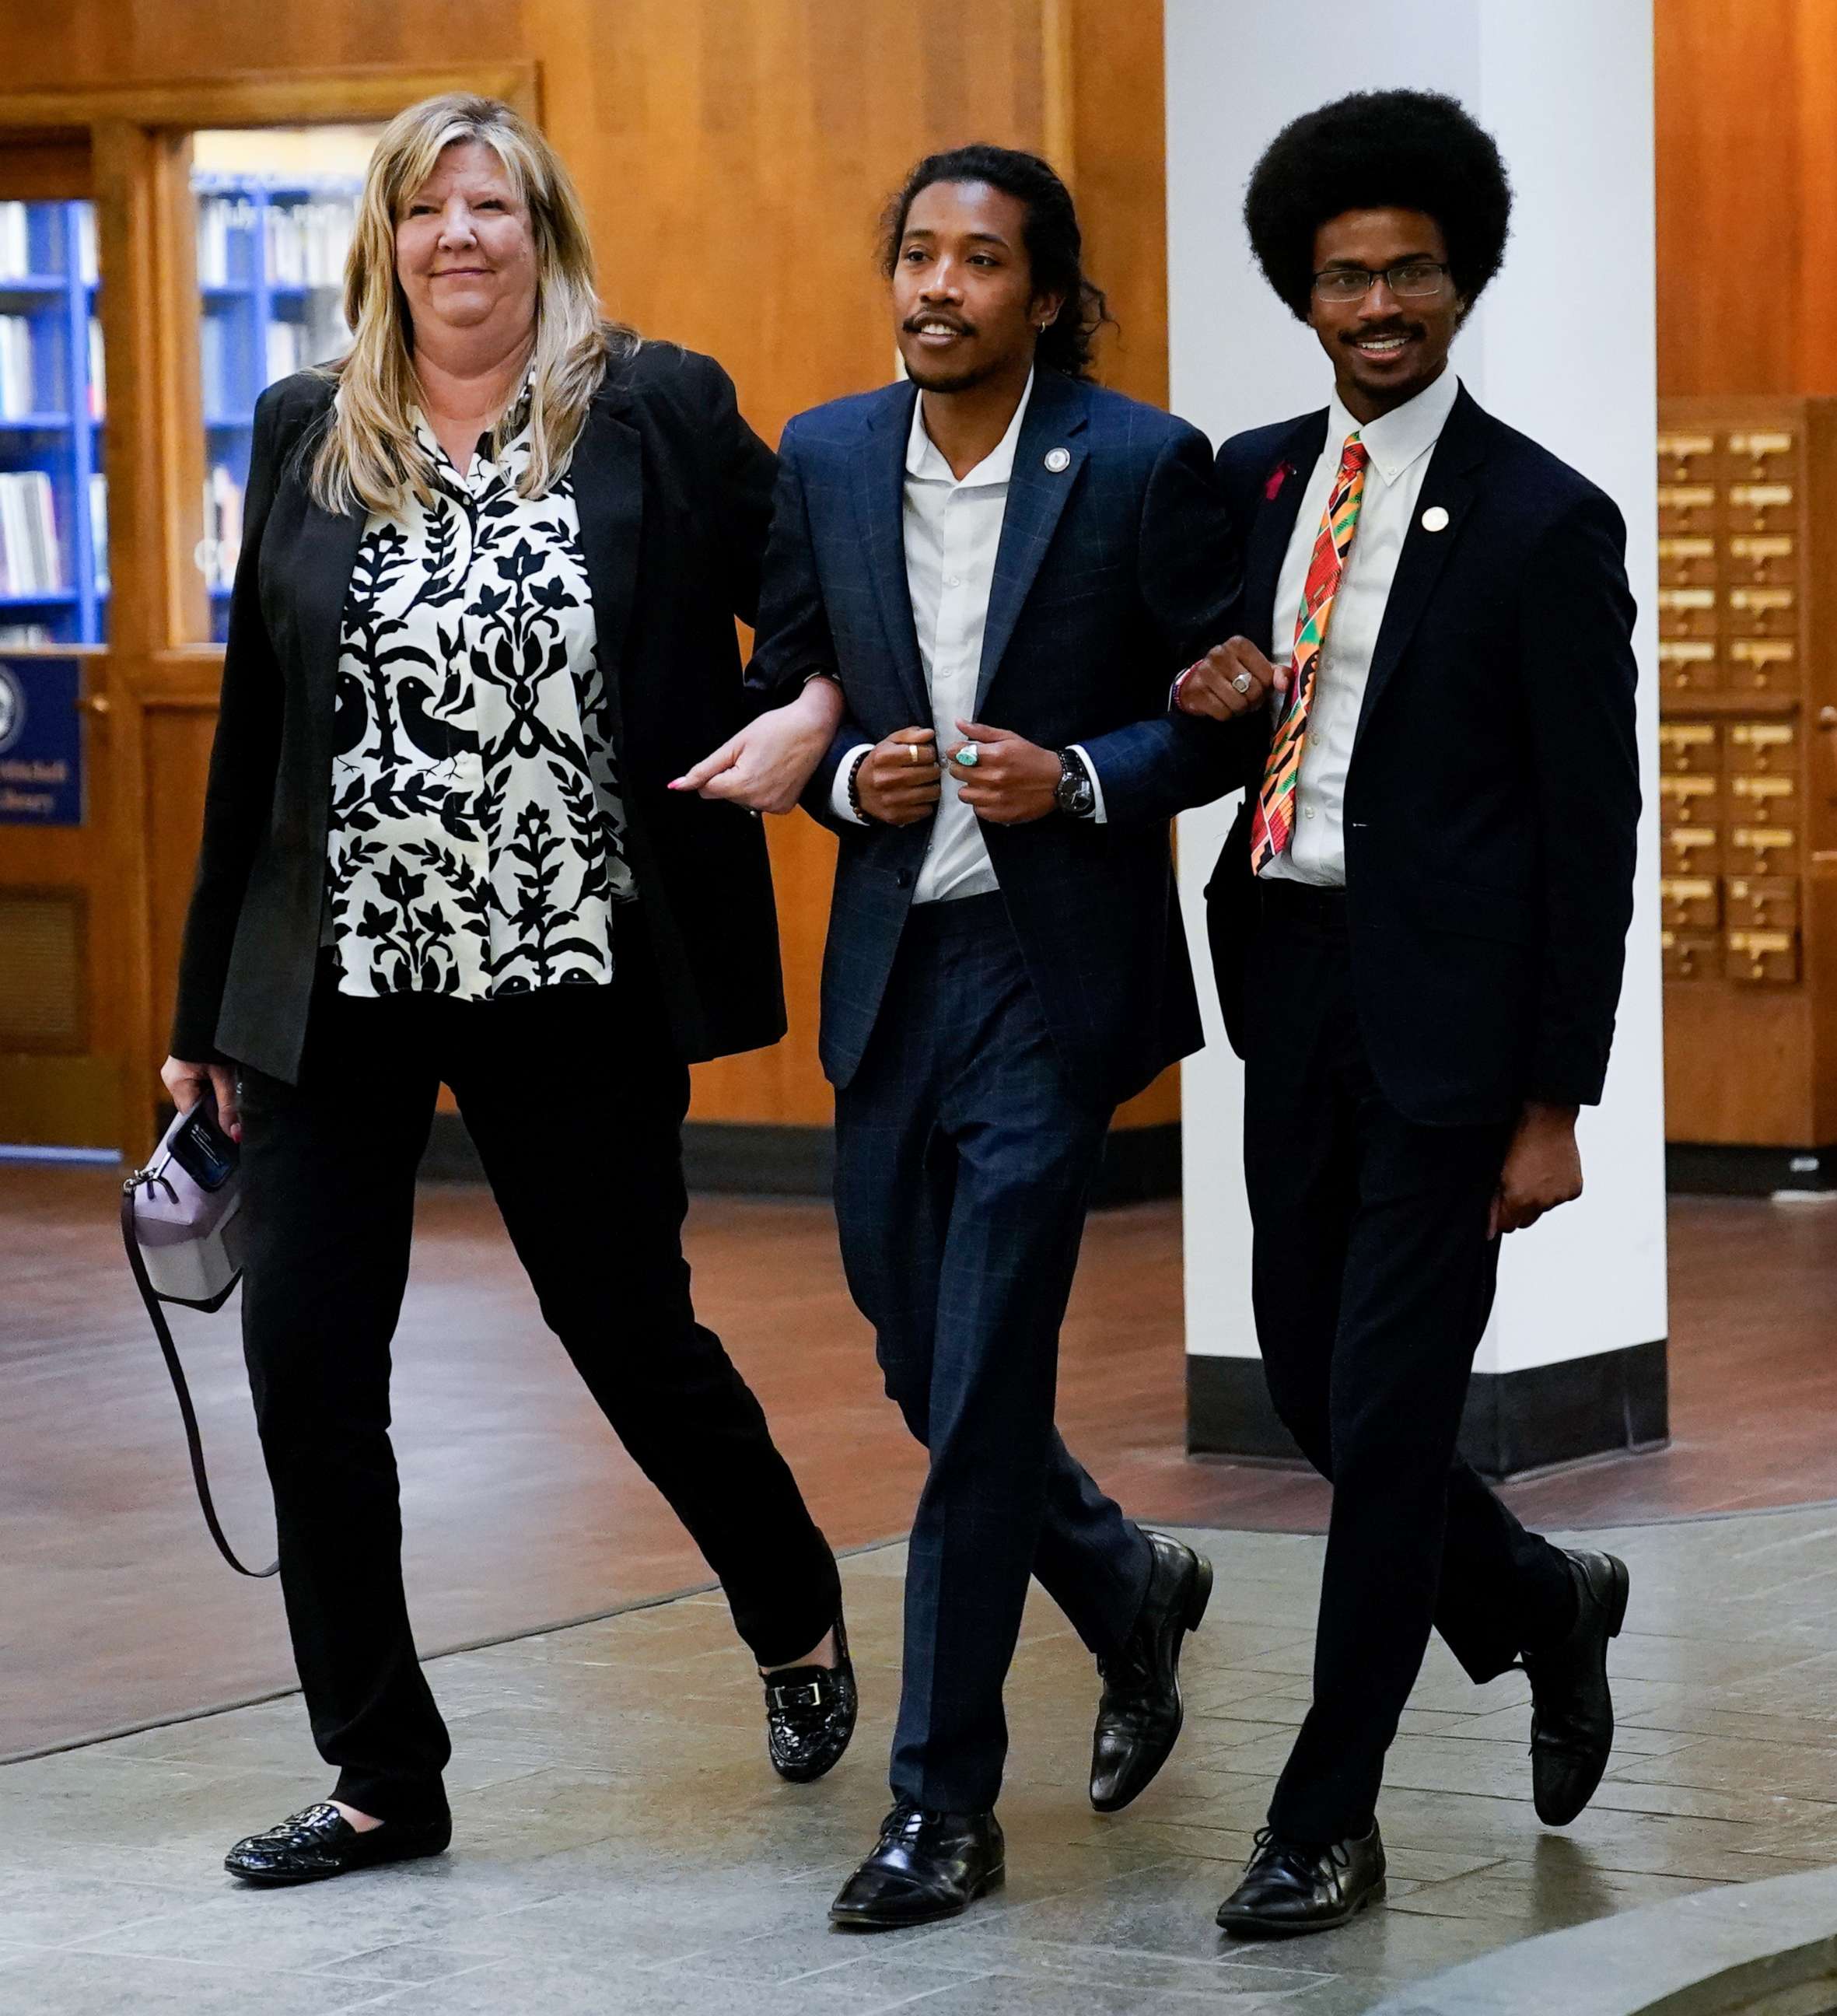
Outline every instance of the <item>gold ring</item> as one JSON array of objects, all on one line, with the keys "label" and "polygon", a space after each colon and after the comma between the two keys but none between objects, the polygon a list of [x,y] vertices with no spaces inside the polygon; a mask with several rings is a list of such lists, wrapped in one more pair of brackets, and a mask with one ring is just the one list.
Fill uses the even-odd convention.
[{"label": "gold ring", "polygon": [[906,745],[909,761],[915,765],[920,761],[919,744],[909,742]]}]

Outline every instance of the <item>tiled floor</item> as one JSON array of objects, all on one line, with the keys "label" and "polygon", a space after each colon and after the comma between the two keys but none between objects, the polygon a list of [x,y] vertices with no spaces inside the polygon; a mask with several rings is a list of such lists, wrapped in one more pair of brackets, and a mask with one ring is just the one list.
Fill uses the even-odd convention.
[{"label": "tiled floor", "polygon": [[229,1840],[320,1793],[297,1701],[287,1699],[0,1769],[0,2009],[50,2016],[132,2011],[313,2012],[375,2008],[412,2016],[852,2016],[911,2005],[936,2016],[1295,2010],[1310,2016],[1364,2011],[1392,1988],[1522,1936],[1692,1889],[1837,1861],[1837,1513],[1800,1510],[1597,1535],[1633,1565],[1633,1603],[1614,1659],[1623,1731],[1609,1782],[1568,1834],[1542,1831],[1530,1810],[1525,1685],[1515,1676],[1476,1691],[1437,1647],[1393,1754],[1381,1816],[1392,1862],[1392,1903],[1343,1933],[1278,1949],[1226,1946],[1212,1927],[1304,1702],[1320,1542],[1310,1535],[1198,1535],[1220,1571],[1211,1615],[1187,1658],[1188,1731],[1160,1782],[1126,1815],[1100,1820],[1082,1794],[1095,1685],[1090,1665],[1049,1604],[1036,1600],[1010,1687],[1015,1749],[1003,1809],[1011,1868],[1008,1888],[956,1924],[879,1939],[831,1934],[823,1907],[877,1823],[895,1688],[902,1549],[878,1549],[845,1564],[848,1607],[866,1698],[857,1745],[829,1781],[799,1791],[772,1780],[761,1755],[757,1694],[716,1598],[701,1597],[436,1662],[434,1683],[454,1723],[456,1845],[446,1859],[287,1893],[247,1893],[216,1867]]},{"label": "tiled floor", "polygon": [[[216,1561],[193,1502],[174,1399],[121,1257],[116,1172],[0,1163],[0,1757],[289,1687],[293,1671],[276,1589],[231,1576]],[[428,1184],[421,1190],[412,1278],[394,1351],[395,1439],[403,1479],[409,1593],[423,1644],[448,1647],[546,1626],[697,1583],[707,1572],[686,1534],[612,1437],[542,1321],[482,1186]],[[1542,1528],[1820,1501],[1837,1494],[1837,1356],[1829,1350],[1831,1284],[1837,1269],[1837,1205],[1679,1197],[1671,1204],[1673,1444],[1664,1452],[1520,1479],[1507,1494],[1522,1517]],[[690,1220],[699,1305],[754,1384],[820,1525],[837,1547],[904,1532],[922,1476],[922,1456],[881,1389],[866,1327],[849,1305],[826,1205],[704,1197]],[[1306,1532],[1324,1527],[1328,1492],[1310,1473],[1185,1457],[1180,1209],[1166,1203],[1096,1214],[1089,1228],[1061,1356],[1057,1419],[1070,1445],[1133,1515],[1162,1522]],[[272,1539],[234,1312],[177,1319],[225,1525],[251,1557]]]}]

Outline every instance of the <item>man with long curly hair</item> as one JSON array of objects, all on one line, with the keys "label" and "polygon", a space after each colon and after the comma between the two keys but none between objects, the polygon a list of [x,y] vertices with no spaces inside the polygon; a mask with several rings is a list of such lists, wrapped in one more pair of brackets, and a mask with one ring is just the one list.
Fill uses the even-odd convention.
[{"label": "man with long curly hair", "polygon": [[751,679],[773,693],[822,672],[838,679],[848,711],[804,801],[841,838],[823,986],[822,1061],[837,1090],[837,1206],[844,1262],[891,1395],[930,1456],[907,1568],[902,1694],[891,1768],[894,1812],[831,1909],[838,1924],[888,1928],[951,1914],[1003,1880],[1003,1845],[993,1812],[1007,1744],[1001,1694],[1034,1574],[1096,1655],[1102,1679],[1090,1793],[1101,1811],[1126,1805],[1161,1769],[1180,1729],[1179,1654],[1206,1606],[1212,1570],[1190,1547],[1133,1525],[1071,1456],[1053,1425],[1057,1345],[1086,1210],[1112,1109],[1201,1041],[1195,998],[1171,874],[1169,819],[1241,776],[1260,682],[1228,689],[1228,727],[1169,707],[1174,675],[1224,635],[1237,559],[1206,442],[1192,427],[1088,382],[1103,297],[1085,277],[1072,199],[1046,162],[1007,149],[972,146],[920,162],[890,207],[883,255],[906,381],[803,414],[786,430]]},{"label": "man with long curly hair", "polygon": [[1563,1552],[1525,1530],[1457,1453],[1471,1364],[1493,1300],[1500,1239],[1580,1193],[1576,1113],[1601,1096],[1630,918],[1639,794],[1623,522],[1613,502],[1572,468],[1480,409],[1450,367],[1450,345],[1504,255],[1511,193],[1493,141],[1450,98],[1396,90],[1355,95],[1294,121],[1252,175],[1244,210],[1252,247],[1273,288],[1320,343],[1334,373],[1328,407],[1228,441],[1217,466],[1247,548],[1238,637],[1181,683],[1182,707],[1225,717],[1234,675],[1289,679],[1208,895],[1215,963],[1232,1040],[1246,1061],[1245,1147],[1258,1336],[1277,1412],[1334,1490],[1310,1708],[1276,1790],[1266,1830],[1219,1922],[1237,1935],[1312,1931],[1343,1923],[1385,1890],[1376,1809],[1385,1758],[1435,1627],[1476,1683],[1522,1663],[1533,1694],[1533,1795],[1540,1817],[1561,1826],[1582,1811],[1605,1772],[1614,1729],[1605,1657],[1627,1604],[1627,1570],[1608,1554]]}]

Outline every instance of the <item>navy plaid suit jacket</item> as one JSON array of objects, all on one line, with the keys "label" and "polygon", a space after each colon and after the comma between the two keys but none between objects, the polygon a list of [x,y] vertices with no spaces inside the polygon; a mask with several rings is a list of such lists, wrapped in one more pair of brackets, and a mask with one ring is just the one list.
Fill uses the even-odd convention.
[{"label": "navy plaid suit jacket", "polygon": [[[1108,818],[1102,825],[1054,815],[1024,826],[984,825],[983,832],[1027,968],[1074,1091],[1097,1104],[1120,1102],[1201,1043],[1200,1022],[1172,877],[1167,822],[1176,810],[1208,801],[1244,782],[1255,741],[1241,729],[1169,711],[1169,689],[1178,671],[1222,638],[1240,579],[1237,545],[1204,437],[1183,421],[1110,391],[1043,369],[1037,376],[1017,446],[987,618],[977,717],[1050,748],[1082,743],[1097,769]],[[840,679],[848,712],[804,804],[841,837],[823,975],[820,1057],[830,1082],[846,1087],[866,1053],[931,830],[928,820],[904,828],[837,823],[829,809],[834,769],[848,748],[932,720],[906,583],[902,523],[905,458],[916,388],[898,383],[799,415],[785,429],[749,684],[773,699],[816,670]],[[1054,448],[1069,457],[1062,470],[1046,466]]]}]

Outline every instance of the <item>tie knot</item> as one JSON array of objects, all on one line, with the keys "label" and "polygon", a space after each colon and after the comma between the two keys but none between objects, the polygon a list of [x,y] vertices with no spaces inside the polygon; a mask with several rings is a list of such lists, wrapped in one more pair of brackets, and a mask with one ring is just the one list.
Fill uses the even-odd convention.
[{"label": "tie knot", "polygon": [[1342,452],[1342,468],[1343,471],[1352,472],[1363,470],[1369,462],[1369,451],[1357,433],[1354,433],[1345,441]]}]

